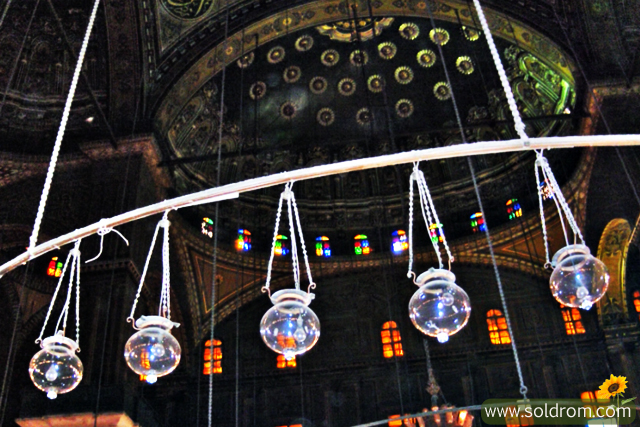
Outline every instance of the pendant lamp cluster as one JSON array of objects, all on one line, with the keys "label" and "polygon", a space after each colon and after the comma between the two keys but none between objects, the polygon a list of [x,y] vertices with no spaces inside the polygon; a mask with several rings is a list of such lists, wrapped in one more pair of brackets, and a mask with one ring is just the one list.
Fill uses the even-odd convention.
[{"label": "pendant lamp cluster", "polygon": [[[267,311],[260,322],[260,333],[263,340],[268,347],[275,352],[284,355],[286,360],[290,360],[297,356],[305,353],[317,343],[320,335],[320,321],[309,305],[316,296],[309,291],[317,286],[313,281],[309,264],[297,206],[292,188],[293,182],[287,184],[280,196],[277,212],[271,253],[268,265],[266,283],[262,290],[268,294],[274,306]],[[294,289],[284,289],[271,294],[270,283],[276,243],[284,199],[286,200],[291,240],[291,256],[293,269]],[[296,228],[299,237],[309,284],[306,292],[300,289],[301,276],[296,237]]]},{"label": "pendant lamp cluster", "polygon": [[[543,204],[543,190],[538,184],[538,196],[545,249],[546,262],[545,268],[554,267],[550,279],[550,288],[555,299],[562,305],[588,310],[603,297],[609,286],[610,276],[605,264],[590,253],[590,249],[586,246],[581,232],[548,163],[541,150],[537,155],[535,170],[536,182],[540,184],[540,170],[545,183],[550,187],[560,220],[566,244],[562,249],[558,250],[550,262],[545,216]],[[568,224],[573,235],[573,244],[570,243],[565,220]]]},{"label": "pendant lamp cluster", "polygon": [[[453,257],[450,250],[423,173],[415,162],[410,179],[409,206],[409,263],[407,277],[413,278],[415,283],[419,288],[412,297],[409,304],[409,317],[416,328],[426,335],[437,338],[440,343],[448,342],[450,336],[460,331],[468,322],[471,311],[471,305],[467,293],[455,283],[455,276],[450,270]],[[417,185],[422,215],[428,231],[430,224],[437,224],[448,259],[448,269],[444,269],[438,239],[430,239],[434,248],[438,262],[438,268],[431,268],[417,277],[413,270],[413,241],[414,181]]]}]

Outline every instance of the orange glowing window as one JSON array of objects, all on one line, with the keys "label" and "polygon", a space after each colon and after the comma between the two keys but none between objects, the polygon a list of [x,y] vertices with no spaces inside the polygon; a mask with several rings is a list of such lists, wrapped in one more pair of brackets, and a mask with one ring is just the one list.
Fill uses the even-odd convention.
[{"label": "orange glowing window", "polygon": [[582,392],[580,397],[583,403],[585,403],[584,407],[586,408],[590,408],[591,412],[592,410],[592,414],[596,414],[597,407],[595,404],[597,401],[597,396],[596,394],[598,390],[594,391],[588,391]]},{"label": "orange glowing window", "polygon": [[291,368],[295,368],[297,365],[295,356],[294,358],[290,360],[286,360],[284,355],[278,355],[277,358],[277,368],[280,369]]},{"label": "orange glowing window", "polygon": [[203,360],[204,358],[203,371],[203,375],[218,374],[222,374],[222,369],[221,362],[222,358],[221,341],[214,339],[213,342],[213,357],[211,351],[211,340],[206,340],[204,347],[204,353]]},{"label": "orange glowing window", "polygon": [[385,358],[400,357],[404,355],[401,340],[401,335],[399,330],[398,330],[396,322],[392,321],[388,321],[383,324],[381,332],[381,339],[383,347],[383,355]]},{"label": "orange glowing window", "polygon": [[633,301],[634,307],[637,313],[639,313],[639,319],[640,317],[640,291],[634,291],[633,294]]},{"label": "orange glowing window", "polygon": [[400,415],[392,415],[387,418],[389,419],[388,424],[389,427],[401,427],[403,423],[403,420],[397,419],[400,418]]},{"label": "orange glowing window", "polygon": [[487,312],[487,321],[488,329],[490,336],[491,343],[495,345],[506,344],[511,344],[511,338],[508,331],[506,320],[501,311],[496,309],[492,309]]},{"label": "orange glowing window", "polygon": [[62,272],[63,264],[61,261],[59,261],[58,257],[52,257],[47,269],[47,275],[51,277],[60,277]]},{"label": "orange glowing window", "polygon": [[528,417],[526,413],[522,413],[518,415],[510,415],[518,413],[518,408],[514,406],[507,406],[509,415],[505,416],[505,422],[507,427],[518,427],[533,426],[534,424],[533,416],[529,416]]},{"label": "orange glowing window", "polygon": [[584,334],[586,332],[581,319],[581,314],[577,308],[571,308],[561,305],[561,310],[564,322],[567,335]]}]

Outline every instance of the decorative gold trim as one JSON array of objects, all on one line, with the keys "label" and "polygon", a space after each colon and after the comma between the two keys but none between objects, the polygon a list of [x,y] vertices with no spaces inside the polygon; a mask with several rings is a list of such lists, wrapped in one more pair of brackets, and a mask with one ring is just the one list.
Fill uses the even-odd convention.
[{"label": "decorative gold trim", "polygon": [[609,287],[603,298],[597,303],[599,320],[602,326],[616,325],[629,319],[626,295],[626,263],[631,234],[631,227],[627,219],[617,218],[610,221],[604,229],[599,242],[597,256],[607,267],[610,277]]}]

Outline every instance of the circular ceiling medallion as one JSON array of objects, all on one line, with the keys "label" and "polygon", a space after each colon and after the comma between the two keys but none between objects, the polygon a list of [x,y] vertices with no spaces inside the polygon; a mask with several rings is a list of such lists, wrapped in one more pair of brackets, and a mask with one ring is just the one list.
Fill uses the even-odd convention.
[{"label": "circular ceiling medallion", "polygon": [[297,113],[297,108],[293,102],[289,101],[285,101],[280,107],[280,114],[283,118],[288,119],[292,119]]},{"label": "circular ceiling medallion", "polygon": [[468,75],[472,74],[474,70],[474,66],[472,60],[467,56],[460,56],[456,61],[456,66],[459,72],[463,74]]},{"label": "circular ceiling medallion", "polygon": [[418,26],[414,23],[403,23],[399,28],[399,32],[402,37],[408,40],[413,40],[417,38],[420,32]]},{"label": "circular ceiling medallion", "polygon": [[394,76],[397,82],[401,84],[406,84],[410,83],[413,79],[414,74],[410,67],[404,66],[400,66],[402,67],[398,67],[395,71]]},{"label": "circular ceiling medallion", "polygon": [[449,33],[445,30],[441,28],[435,28],[430,31],[429,36],[432,42],[438,45],[443,46],[447,44],[450,38],[450,37]]},{"label": "circular ceiling medallion", "polygon": [[243,69],[249,67],[253,62],[255,58],[255,56],[254,52],[251,52],[244,55],[239,59],[237,60],[237,64],[239,68]]},{"label": "circular ceiling medallion", "polygon": [[462,32],[465,38],[470,41],[477,41],[480,37],[480,32],[474,28],[463,26],[462,27]]},{"label": "circular ceiling medallion", "polygon": [[317,76],[312,78],[309,84],[309,88],[313,94],[320,94],[324,92],[327,88],[328,84],[326,79],[323,77]]},{"label": "circular ceiling medallion", "polygon": [[267,55],[267,59],[269,63],[274,64],[281,62],[285,57],[285,49],[280,46],[276,46],[269,50],[269,51]]},{"label": "circular ceiling medallion", "polygon": [[379,75],[375,74],[377,75],[370,76],[367,82],[368,88],[371,92],[378,93],[382,91],[384,87],[384,82],[383,78]]},{"label": "circular ceiling medallion", "polygon": [[406,118],[413,114],[414,109],[413,104],[410,100],[406,99],[400,99],[395,105],[396,112],[398,116],[402,118]]},{"label": "circular ceiling medallion", "polygon": [[255,100],[257,100],[263,98],[266,93],[266,88],[267,90],[266,84],[263,82],[259,81],[252,84],[249,91],[250,97]]},{"label": "circular ceiling medallion", "polygon": [[314,39],[311,36],[307,35],[303,35],[296,40],[295,45],[296,50],[303,52],[307,51],[311,49],[314,43]]},{"label": "circular ceiling medallion", "polygon": [[368,55],[365,51],[356,50],[351,53],[350,57],[350,61],[353,65],[358,66],[364,66],[368,61]]},{"label": "circular ceiling medallion", "polygon": [[451,96],[451,90],[448,84],[444,82],[438,82],[434,87],[433,91],[436,98],[442,101],[449,99]]},{"label": "circular ceiling medallion", "polygon": [[425,68],[430,68],[435,64],[437,59],[436,55],[431,49],[425,49],[418,52],[417,56],[417,60],[419,65]]},{"label": "circular ceiling medallion", "polygon": [[335,119],[335,115],[332,109],[328,108],[323,108],[317,112],[317,120],[319,124],[323,126],[327,126],[331,125],[334,121]]},{"label": "circular ceiling medallion", "polygon": [[378,50],[380,57],[387,60],[391,59],[395,56],[397,52],[397,48],[395,44],[390,42],[385,42],[378,45]]},{"label": "circular ceiling medallion", "polygon": [[331,67],[337,64],[340,58],[340,56],[338,52],[334,50],[330,49],[323,52],[321,56],[321,61],[325,66],[330,67]]},{"label": "circular ceiling medallion", "polygon": [[294,83],[298,81],[300,79],[301,75],[301,71],[300,67],[296,66],[289,66],[284,70],[283,75],[285,82],[290,83]]},{"label": "circular ceiling medallion", "polygon": [[371,122],[373,117],[369,109],[365,107],[366,108],[361,108],[356,114],[356,121],[357,121],[359,125],[364,126],[370,123]]},{"label": "circular ceiling medallion", "polygon": [[183,20],[197,19],[206,14],[211,8],[214,3],[214,0],[201,0],[197,2],[189,1],[190,2],[179,1],[161,0],[159,3],[174,17]]},{"label": "circular ceiling medallion", "polygon": [[354,94],[356,89],[356,84],[354,80],[350,78],[344,78],[338,82],[338,90],[341,95],[345,96],[349,96]]}]

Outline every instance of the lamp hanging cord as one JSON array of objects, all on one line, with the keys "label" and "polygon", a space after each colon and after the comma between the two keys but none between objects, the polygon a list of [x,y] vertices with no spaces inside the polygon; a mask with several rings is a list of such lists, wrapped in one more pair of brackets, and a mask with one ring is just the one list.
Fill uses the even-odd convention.
[{"label": "lamp hanging cord", "polygon": [[163,219],[158,222],[155,229],[152,239],[149,251],[145,262],[141,276],[140,281],[130,314],[128,318],[127,317],[127,322],[133,323],[135,329],[135,322],[134,315],[135,311],[144,283],[145,278],[147,273],[150,261],[153,251],[159,230],[163,221],[167,217],[168,211],[163,215]]},{"label": "lamp hanging cord", "polygon": [[525,131],[525,125],[522,120],[509,82],[503,65],[498,52],[488,24],[481,6],[479,0],[472,0],[476,9],[479,20],[485,35],[486,40],[503,87],[511,113],[513,117],[515,130],[524,143],[528,146],[528,137]]},{"label": "lamp hanging cord", "polygon": [[272,267],[275,253],[275,248],[277,240],[278,233],[283,201],[285,194],[284,190],[280,196],[277,212],[272,243],[272,245],[269,262],[268,263],[267,276],[265,286],[262,287],[262,292],[271,294],[270,291],[270,283],[272,271]]},{"label": "lamp hanging cord", "polygon": [[505,294],[498,269],[488,225],[486,219],[477,181],[474,168],[470,157],[467,157],[468,164],[470,170],[475,192],[482,217],[485,218],[485,234],[497,283],[502,306],[509,335],[511,339],[511,345],[513,353],[520,385],[520,392],[526,401],[528,389],[524,384],[524,380],[516,343],[511,324]]},{"label": "lamp hanging cord", "polygon": [[302,228],[299,216],[297,205],[293,191],[291,191],[291,200],[293,207],[294,214],[298,225],[298,232],[301,244],[305,266],[309,283],[308,292],[312,289],[316,289],[316,284],[313,282],[312,275],[309,263],[307,251],[302,232]]},{"label": "lamp hanging cord", "polygon": [[128,240],[117,230],[113,228],[109,227],[102,227],[96,232],[100,237],[100,249],[98,254],[94,257],[84,262],[87,263],[94,261],[101,256],[103,250],[103,246],[104,236],[110,232],[114,232],[122,238],[127,246],[129,246]]},{"label": "lamp hanging cord", "polygon": [[79,76],[81,71],[90,36],[97,12],[98,6],[101,0],[95,0],[81,48],[69,91],[63,113],[47,173],[43,190],[41,196],[36,217],[32,234],[29,243],[29,250],[35,248],[49,193],[62,142],[69,116],[71,106],[75,93]]},{"label": "lamp hanging cord", "polygon": [[166,211],[160,223],[160,227],[164,228],[162,251],[163,273],[161,299],[159,307],[159,315],[170,320],[170,270],[169,247],[169,232],[170,222],[168,219],[168,211]]},{"label": "lamp hanging cord", "polygon": [[[78,273],[78,261],[80,257],[80,253],[79,248],[80,240],[78,240],[70,252],[71,256],[71,267],[67,297],[65,301],[64,307],[60,315],[55,328],[56,334],[62,327],[63,336],[66,336],[66,328],[69,311],[70,307],[71,297],[73,289],[73,282],[74,278]],[[76,280],[79,282],[79,279]]]}]

